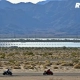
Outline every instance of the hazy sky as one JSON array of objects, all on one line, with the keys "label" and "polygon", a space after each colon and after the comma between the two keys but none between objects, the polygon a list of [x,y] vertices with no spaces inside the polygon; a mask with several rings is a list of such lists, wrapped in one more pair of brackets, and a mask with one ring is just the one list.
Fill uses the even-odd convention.
[{"label": "hazy sky", "polygon": [[40,1],[47,1],[45,0],[6,0],[11,2],[14,3],[25,2],[29,2],[36,3]]}]

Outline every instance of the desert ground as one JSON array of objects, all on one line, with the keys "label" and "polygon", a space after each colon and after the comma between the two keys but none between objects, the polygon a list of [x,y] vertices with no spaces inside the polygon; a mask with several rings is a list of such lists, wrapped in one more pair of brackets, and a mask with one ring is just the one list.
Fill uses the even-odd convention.
[{"label": "desert ground", "polygon": [[[29,72],[34,73],[43,73],[45,70],[50,69],[54,74],[57,73],[80,73],[80,48],[69,48],[63,47],[61,48],[0,48],[0,74],[2,75],[3,71],[7,70],[8,68],[14,73],[31,73]],[[68,75],[62,76],[64,75],[60,76],[55,76],[57,75],[49,76],[32,76],[28,75],[26,76],[0,76],[0,80],[80,80],[80,76],[79,75],[77,76],[66,76]]]},{"label": "desert ground", "polygon": [[0,80],[80,80],[80,79],[79,75],[78,77],[74,77],[70,76],[69,77],[65,76],[61,76],[57,77],[55,76],[51,77],[51,76],[42,77],[38,76],[37,77],[33,76],[35,77],[31,76],[26,76],[28,77],[0,77]]}]

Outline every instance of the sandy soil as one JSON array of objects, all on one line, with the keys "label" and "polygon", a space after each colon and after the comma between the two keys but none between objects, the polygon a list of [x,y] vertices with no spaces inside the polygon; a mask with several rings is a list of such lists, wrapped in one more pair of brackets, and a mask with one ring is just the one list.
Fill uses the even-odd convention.
[{"label": "sandy soil", "polygon": [[0,77],[0,80],[80,80],[80,76],[73,77],[75,76],[71,77],[73,76],[40,76],[42,77],[38,76],[34,77],[36,76],[29,76],[21,77],[23,76],[19,77]]},{"label": "sandy soil", "polygon": [[[80,73],[80,69],[76,69],[72,68],[68,67],[70,68],[65,68],[65,67],[62,69],[51,69],[51,71],[53,71],[55,73]],[[12,69],[10,70],[14,73],[31,73],[29,72],[34,73],[38,73],[36,72],[40,73],[42,73],[45,72],[43,71],[48,69],[35,70],[29,69]],[[0,69],[0,73],[4,73],[2,72],[8,70],[4,68],[5,69]]]},{"label": "sandy soil", "polygon": [[[10,76],[2,77],[4,76],[0,77],[0,80],[80,80],[80,76],[13,76],[11,77],[12,76],[8,77]],[[76,69],[77,70],[67,70],[66,73],[80,73],[80,70]],[[16,72],[23,73],[24,71],[24,70],[11,70],[16,73]],[[65,73],[65,70],[59,71],[61,70],[56,70],[53,72],[58,73],[63,72],[64,71]],[[0,74],[2,71],[4,70],[0,70]],[[35,72],[36,73],[35,71],[31,71],[31,72]],[[27,71],[25,71],[25,72],[29,72]],[[41,72],[42,72],[42,71],[41,70]]]}]

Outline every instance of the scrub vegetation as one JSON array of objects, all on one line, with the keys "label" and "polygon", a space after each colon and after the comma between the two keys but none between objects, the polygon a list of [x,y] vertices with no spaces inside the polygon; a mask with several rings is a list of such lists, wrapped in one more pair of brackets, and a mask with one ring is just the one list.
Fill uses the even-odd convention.
[{"label": "scrub vegetation", "polygon": [[26,69],[39,70],[41,69],[42,70],[50,68],[55,69],[61,69],[65,67],[66,67],[67,70],[69,66],[70,67],[76,69],[80,69],[80,48],[69,48],[63,47],[61,48],[0,48],[0,68],[2,69],[3,67],[7,68],[16,69]]}]

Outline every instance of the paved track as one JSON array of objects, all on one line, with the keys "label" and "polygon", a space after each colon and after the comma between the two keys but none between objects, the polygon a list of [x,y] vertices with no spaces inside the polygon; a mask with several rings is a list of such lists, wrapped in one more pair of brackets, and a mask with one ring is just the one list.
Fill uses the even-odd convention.
[{"label": "paved track", "polygon": [[[12,74],[14,75],[10,76],[9,77],[13,77],[26,76],[44,76],[43,73],[14,73]],[[50,76],[80,76],[80,73],[53,73],[55,74]],[[0,72],[0,77],[8,77],[8,76],[1,75],[3,74],[1,73]],[[46,74],[45,76],[47,76]]]}]

